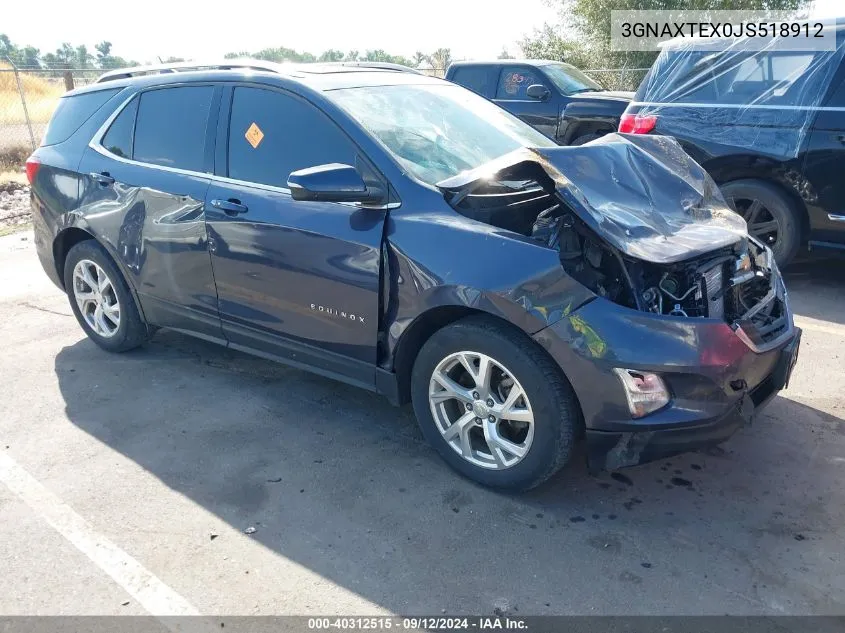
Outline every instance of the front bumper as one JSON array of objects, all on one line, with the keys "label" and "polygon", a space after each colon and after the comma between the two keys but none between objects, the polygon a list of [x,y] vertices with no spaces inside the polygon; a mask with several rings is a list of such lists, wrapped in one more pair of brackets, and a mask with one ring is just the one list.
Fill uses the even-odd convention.
[{"label": "front bumper", "polygon": [[[791,325],[789,334],[765,351],[756,351],[723,320],[660,316],[628,309],[603,299],[597,299],[534,335],[535,339],[549,351],[567,375],[578,397],[584,417],[590,468],[610,470],[720,443],[754,418],[755,414],[786,386],[797,357],[802,330]],[[616,367],[653,372],[663,377],[671,392],[671,401],[666,407],[642,418],[632,419],[621,384],[612,370]]]}]

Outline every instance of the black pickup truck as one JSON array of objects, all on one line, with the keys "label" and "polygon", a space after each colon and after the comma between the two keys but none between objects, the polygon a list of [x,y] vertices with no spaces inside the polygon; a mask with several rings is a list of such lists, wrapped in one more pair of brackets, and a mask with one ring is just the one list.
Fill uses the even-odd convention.
[{"label": "black pickup truck", "polygon": [[489,61],[454,62],[447,70],[446,79],[463,86],[490,100],[523,120],[561,145],[580,145],[616,130],[621,116],[633,96],[634,92],[616,92],[604,90],[598,83],[570,64],[546,60],[498,60]]}]

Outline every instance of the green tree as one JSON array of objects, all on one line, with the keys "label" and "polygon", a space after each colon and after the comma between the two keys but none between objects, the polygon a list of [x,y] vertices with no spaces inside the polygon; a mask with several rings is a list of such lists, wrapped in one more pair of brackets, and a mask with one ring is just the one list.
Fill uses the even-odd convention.
[{"label": "green tree", "polygon": [[18,56],[18,48],[5,33],[0,33],[0,59],[5,60],[7,57],[16,63],[16,59]]},{"label": "green tree", "polygon": [[102,60],[109,57],[111,52],[112,44],[110,41],[103,41],[95,45],[97,62],[102,65]]},{"label": "green tree", "polygon": [[498,56],[498,59],[513,59],[513,57],[509,52],[506,47],[503,47],[502,50]]},{"label": "green tree", "polygon": [[85,44],[77,46],[74,50],[73,65],[77,68],[90,68],[95,57],[89,53]]},{"label": "green tree", "polygon": [[19,60],[17,63],[24,68],[40,68],[41,64],[39,59],[40,55],[40,49],[30,46],[23,46],[19,51]]},{"label": "green tree", "polygon": [[526,56],[541,53],[544,58],[563,59],[580,66],[627,68],[650,66],[657,55],[657,51],[641,51],[619,52],[610,50],[611,10],[659,10],[669,18],[673,12],[684,11],[747,10],[768,11],[797,11],[807,7],[811,0],[549,0],[552,5],[557,6],[560,19],[560,25],[547,25],[522,41],[520,46]]},{"label": "green tree", "polygon": [[452,62],[451,49],[447,48],[438,48],[429,56],[429,60],[433,68],[441,74],[445,74],[445,71]]},{"label": "green tree", "polygon": [[338,62],[344,60],[344,54],[342,51],[335,49],[330,49],[325,51],[318,57],[318,61],[323,62]]}]

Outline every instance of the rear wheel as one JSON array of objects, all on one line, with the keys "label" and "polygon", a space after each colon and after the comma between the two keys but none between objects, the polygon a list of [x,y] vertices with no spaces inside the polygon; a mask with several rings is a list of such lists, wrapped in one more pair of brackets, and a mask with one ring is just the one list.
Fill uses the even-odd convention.
[{"label": "rear wheel", "polygon": [[801,237],[801,226],[800,217],[793,201],[788,198],[786,194],[773,185],[762,181],[747,179],[730,182],[721,186],[722,193],[731,207],[747,221],[749,234],[771,248],[778,266],[786,266],[795,256],[799,250]]},{"label": "rear wheel", "polygon": [[588,133],[590,134],[585,134],[574,139],[570,144],[572,146],[579,146],[597,139],[605,135],[607,133]]},{"label": "rear wheel", "polygon": [[412,398],[415,412],[423,433],[445,461],[462,474],[484,485],[505,489],[524,490],[537,486],[550,477],[569,460],[580,415],[574,392],[558,368],[534,342],[520,331],[485,318],[469,317],[437,331],[425,344],[415,362],[412,374]]},{"label": "rear wheel", "polygon": [[142,320],[126,283],[105,249],[92,239],[77,243],[71,248],[65,261],[64,282],[71,307],[80,325],[91,340],[104,349],[115,352],[127,351],[139,346],[148,340],[152,332]]}]

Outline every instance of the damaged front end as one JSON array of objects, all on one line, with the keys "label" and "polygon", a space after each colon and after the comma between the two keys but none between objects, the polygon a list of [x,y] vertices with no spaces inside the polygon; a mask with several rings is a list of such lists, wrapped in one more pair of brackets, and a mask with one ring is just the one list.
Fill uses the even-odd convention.
[{"label": "damaged front end", "polygon": [[767,349],[776,344],[791,328],[783,285],[769,250],[748,236],[745,221],[728,207],[712,178],[670,138],[655,136],[622,136],[613,133],[585,146],[521,150],[437,184],[452,207],[467,217],[528,236],[559,253],[561,265],[568,274],[597,295],[629,308],[656,314],[688,318],[712,318],[728,321],[753,350]]},{"label": "damaged front end", "polygon": [[613,469],[725,440],[786,385],[797,355],[801,332],[793,325],[784,284],[769,249],[748,236],[745,221],[729,208],[712,179],[670,137],[609,135],[585,146],[521,150],[437,184],[451,206],[464,216],[524,235],[557,252],[563,270],[597,297],[535,336],[567,373],[582,405],[592,467]]}]

